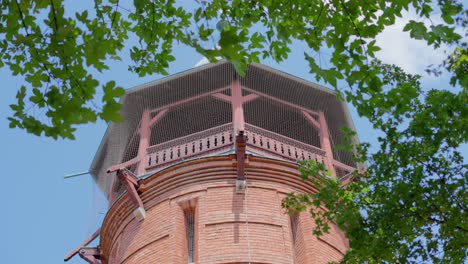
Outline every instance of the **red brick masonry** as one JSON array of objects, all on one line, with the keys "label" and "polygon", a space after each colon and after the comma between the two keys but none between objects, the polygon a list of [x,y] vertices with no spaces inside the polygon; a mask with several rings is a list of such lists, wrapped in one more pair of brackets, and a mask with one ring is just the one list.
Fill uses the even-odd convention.
[{"label": "red brick masonry", "polygon": [[313,221],[307,213],[300,214],[296,226],[295,242],[293,240],[290,216],[281,207],[281,201],[287,192],[314,192],[313,187],[301,182],[296,164],[270,159],[248,156],[245,169],[248,186],[246,194],[235,194],[236,165],[234,155],[202,158],[182,163],[165,169],[141,181],[140,191],[147,213],[146,219],[140,223],[132,216],[133,203],[124,195],[112,206],[102,225],[100,246],[102,251],[102,263],[116,264],[121,263],[188,263],[184,210],[188,208],[195,208],[195,263],[205,264],[212,263],[324,263],[340,259],[349,246],[341,231],[332,226],[329,234],[318,239],[312,235]]}]

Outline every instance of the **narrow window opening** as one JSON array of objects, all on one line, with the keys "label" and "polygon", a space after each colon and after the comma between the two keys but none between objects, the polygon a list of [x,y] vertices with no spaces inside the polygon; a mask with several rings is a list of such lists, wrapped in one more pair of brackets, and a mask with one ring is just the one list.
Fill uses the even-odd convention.
[{"label": "narrow window opening", "polygon": [[291,230],[292,238],[292,242],[294,248],[297,243],[297,238],[298,220],[298,214],[292,214],[294,215],[290,215]]},{"label": "narrow window opening", "polygon": [[290,214],[291,239],[292,249],[294,261],[294,263],[301,263],[301,260],[304,254],[304,250],[303,245],[301,239],[300,231],[301,229],[299,219],[299,214],[297,213],[293,213],[295,214]]},{"label": "narrow window opening", "polygon": [[194,208],[189,208],[184,211],[185,225],[186,229],[186,233],[188,256],[188,263],[194,263],[194,246],[195,240],[194,242],[195,236],[195,212]]}]

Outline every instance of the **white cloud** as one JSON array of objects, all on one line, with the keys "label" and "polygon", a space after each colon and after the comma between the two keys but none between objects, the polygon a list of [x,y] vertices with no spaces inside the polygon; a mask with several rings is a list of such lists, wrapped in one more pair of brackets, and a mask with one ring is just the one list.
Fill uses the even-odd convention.
[{"label": "white cloud", "polygon": [[209,60],[205,57],[204,57],[193,66],[194,68],[197,67],[204,65],[209,63]]},{"label": "white cloud", "polygon": [[[377,57],[386,63],[395,64],[401,67],[409,73],[418,74],[422,74],[428,65],[432,64],[436,65],[440,64],[445,57],[444,48],[434,49],[434,47],[427,45],[425,41],[411,39],[408,32],[403,32],[404,26],[411,20],[417,21],[421,19],[413,13],[403,13],[403,18],[397,18],[394,25],[388,27],[380,34],[376,38],[377,45],[383,49],[377,53]],[[435,17],[431,20],[437,22]]]}]

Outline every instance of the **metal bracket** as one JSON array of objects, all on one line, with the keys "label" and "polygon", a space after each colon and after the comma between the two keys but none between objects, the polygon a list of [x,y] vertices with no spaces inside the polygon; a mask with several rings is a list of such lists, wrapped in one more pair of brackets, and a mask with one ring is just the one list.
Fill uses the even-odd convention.
[{"label": "metal bracket", "polygon": [[91,264],[101,264],[100,258],[101,258],[100,250],[96,247],[94,248],[81,248],[79,252],[80,257],[86,261]]},{"label": "metal bracket", "polygon": [[139,195],[137,190],[139,186],[138,182],[136,177],[132,172],[125,168],[121,169],[117,169],[117,176],[118,178],[126,189],[129,196],[129,197],[132,201],[137,207],[138,208],[134,210],[133,214],[138,221],[141,221],[145,219],[146,215],[146,211],[145,211],[143,203]]},{"label": "metal bracket", "polygon": [[241,194],[241,193],[245,193],[245,192],[247,185],[246,180],[236,180],[236,193]]}]

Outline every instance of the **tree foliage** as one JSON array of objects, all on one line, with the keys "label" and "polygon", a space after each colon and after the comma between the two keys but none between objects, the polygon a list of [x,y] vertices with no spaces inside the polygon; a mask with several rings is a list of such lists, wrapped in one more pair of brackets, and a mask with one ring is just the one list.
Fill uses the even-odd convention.
[{"label": "tree foliage", "polygon": [[[321,165],[310,162],[303,163],[301,170],[304,179],[320,187],[316,194],[291,194],[283,203],[290,210],[309,210],[317,223],[316,234],[326,231],[328,222],[335,223],[346,232],[352,248],[343,259],[350,262],[390,262],[427,261],[462,262],[467,259],[468,224],[467,203],[467,166],[458,150],[468,141],[468,57],[466,34],[468,11],[459,0],[391,0],[328,0],[324,1],[234,0],[197,0],[191,8],[171,0],[135,0],[130,8],[117,0],[95,0],[88,9],[74,12],[71,4],[58,0],[11,0],[0,3],[0,66],[8,67],[14,75],[22,76],[26,82],[17,92],[17,103],[11,106],[14,115],[9,118],[11,127],[19,127],[37,135],[72,138],[76,125],[96,121],[98,117],[108,121],[120,121],[118,99],[125,91],[114,82],[100,83],[95,74],[109,69],[108,65],[121,60],[122,53],[129,52],[131,60],[128,70],[142,76],[155,73],[165,74],[170,62],[174,61],[173,46],[177,43],[192,47],[213,62],[220,57],[229,60],[242,75],[248,63],[270,58],[280,62],[289,56],[293,41],[303,42],[309,49],[304,55],[314,76],[332,86],[384,135],[378,139],[381,148],[369,154],[367,144],[360,145],[356,159],[361,162],[367,161],[368,169],[364,172],[355,172],[355,180],[343,188],[338,180],[328,177]],[[374,57],[379,49],[375,37],[410,9],[418,15],[418,21],[410,20],[404,28],[411,38],[421,40],[434,47],[447,49],[450,55],[438,65],[427,67],[428,74],[450,76],[451,89],[422,89],[419,76],[409,75],[396,66],[384,64]],[[324,50],[331,53],[329,67],[323,67],[316,55]],[[92,105],[100,88],[103,92],[103,108],[98,109]],[[43,115],[33,115],[28,112],[31,107],[43,109]],[[216,48],[206,48],[214,38],[218,39]],[[325,212],[317,210],[322,204],[329,209]],[[338,88],[340,83],[347,83],[346,88]]]}]

